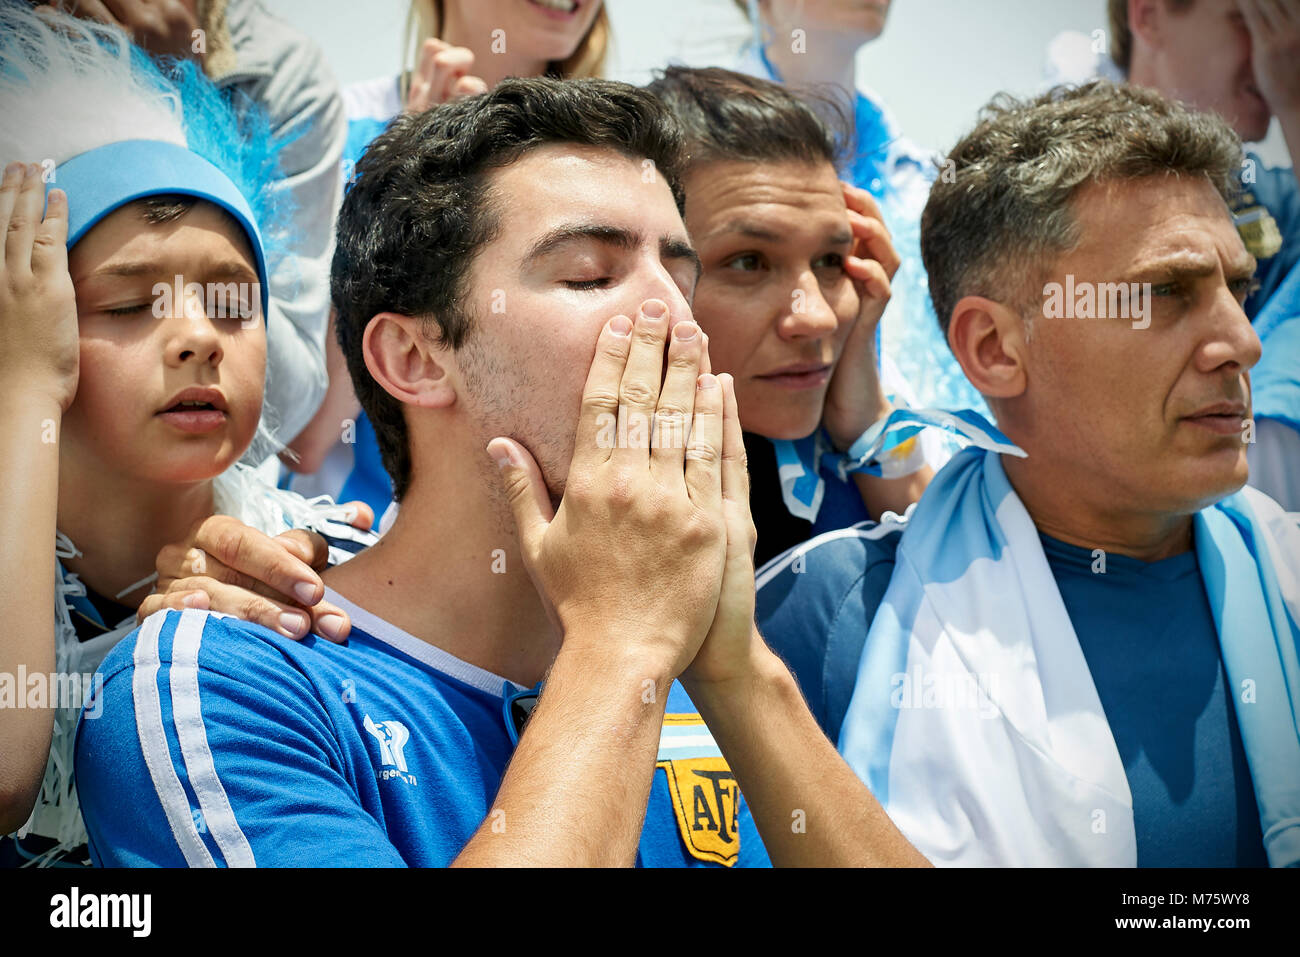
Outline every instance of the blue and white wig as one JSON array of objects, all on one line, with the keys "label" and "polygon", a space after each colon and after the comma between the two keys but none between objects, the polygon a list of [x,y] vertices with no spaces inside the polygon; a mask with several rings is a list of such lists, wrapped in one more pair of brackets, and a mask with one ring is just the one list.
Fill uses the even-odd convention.
[{"label": "blue and white wig", "polygon": [[[279,144],[274,143],[266,117],[249,103],[231,104],[192,61],[154,60],[133,45],[121,30],[62,14],[38,14],[22,0],[0,0],[0,162],[41,162],[51,187],[64,188],[70,196],[70,247],[91,224],[115,208],[86,209],[88,205],[113,202],[100,183],[106,176],[129,177],[141,194],[117,197],[117,205],[175,187],[174,191],[214,201],[224,207],[239,205],[249,221],[241,223],[255,247],[262,246],[272,264],[287,253],[283,200],[267,187],[277,178]],[[129,142],[134,150],[132,170],[112,170],[112,153],[103,154],[96,177],[63,166],[103,149],[121,149]],[[197,182],[169,182],[167,165],[179,156],[177,148],[193,155]]]}]

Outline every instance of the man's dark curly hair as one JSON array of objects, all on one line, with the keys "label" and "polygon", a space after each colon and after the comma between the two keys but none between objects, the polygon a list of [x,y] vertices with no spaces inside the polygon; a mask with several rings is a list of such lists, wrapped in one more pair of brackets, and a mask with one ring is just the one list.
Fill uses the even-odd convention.
[{"label": "man's dark curly hair", "polygon": [[504,80],[489,93],[457,100],[422,113],[401,116],[373,141],[358,163],[339,215],[330,281],[337,335],[357,396],[375,430],[383,463],[400,501],[410,484],[411,462],[407,429],[400,403],[375,382],[364,364],[362,337],[373,315],[392,312],[419,318],[432,339],[459,350],[473,331],[475,311],[468,302],[470,269],[476,253],[497,236],[501,214],[490,186],[492,174],[536,147],[555,143],[608,148],[642,162],[649,159],[672,191],[680,212],[685,204],[681,185],[682,137],[674,117],[653,94],[627,84],[597,79],[561,80],[546,77]]}]

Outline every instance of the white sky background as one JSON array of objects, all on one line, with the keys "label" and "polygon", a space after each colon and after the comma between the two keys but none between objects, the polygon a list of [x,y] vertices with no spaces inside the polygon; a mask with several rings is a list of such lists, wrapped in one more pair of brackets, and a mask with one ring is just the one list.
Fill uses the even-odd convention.
[{"label": "white sky background", "polygon": [[[1045,51],[1050,40],[1063,29],[1088,34],[1106,27],[1105,0],[894,0],[884,35],[860,52],[858,81],[878,93],[896,117],[905,135],[921,146],[946,150],[973,122],[977,109],[1002,89],[1022,95],[1036,91],[1042,83]],[[693,65],[727,65],[749,30],[732,0],[608,0],[615,43],[608,65],[610,78],[646,83],[652,69],[674,59]],[[267,7],[321,46],[341,85],[395,72],[399,69],[407,0],[263,0]],[[1263,151],[1267,160],[1286,162],[1286,152],[1275,121]]]}]

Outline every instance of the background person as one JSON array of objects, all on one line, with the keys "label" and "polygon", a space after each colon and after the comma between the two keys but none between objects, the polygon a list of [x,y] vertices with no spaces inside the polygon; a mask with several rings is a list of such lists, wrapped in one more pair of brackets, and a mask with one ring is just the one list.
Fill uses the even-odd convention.
[{"label": "background person", "polygon": [[[930,300],[919,248],[919,218],[931,185],[939,172],[935,153],[920,149],[904,137],[895,118],[878,96],[859,83],[856,66],[859,50],[881,37],[892,0],[735,0],[750,21],[754,35],[741,52],[737,70],[789,85],[797,90],[822,88],[836,91],[851,107],[851,144],[842,169],[845,180],[869,192],[880,205],[900,258],[900,268],[893,282],[893,299],[880,326],[881,358],[886,390],[914,405],[947,409],[984,408],[982,400],[966,381],[945,345]],[[947,456],[933,447],[927,457],[938,466]]]},{"label": "background person", "polygon": [[[280,492],[238,462],[260,428],[267,349],[264,326],[272,270],[283,249],[263,240],[257,221],[275,222],[268,195],[275,168],[270,132],[257,113],[237,118],[217,90],[188,63],[165,75],[132,47],[121,31],[56,15],[39,16],[22,4],[0,4],[0,162],[8,163],[0,196],[5,229],[3,324],[5,483],[22,518],[5,529],[3,613],[10,626],[2,647],[4,672],[78,681],[134,626],[135,608],[151,588],[158,549],[218,510],[269,536],[303,524],[345,541],[330,557],[340,561],[361,543],[348,527],[349,510]],[[0,793],[5,831],[19,834],[0,843],[0,860],[7,864],[83,862],[85,835],[72,770],[73,736],[81,704],[75,697],[0,708]],[[226,298],[158,295],[176,282],[222,287]],[[347,618],[325,606],[317,625],[342,638]],[[27,168],[9,161],[22,156],[48,157],[53,165]]]}]

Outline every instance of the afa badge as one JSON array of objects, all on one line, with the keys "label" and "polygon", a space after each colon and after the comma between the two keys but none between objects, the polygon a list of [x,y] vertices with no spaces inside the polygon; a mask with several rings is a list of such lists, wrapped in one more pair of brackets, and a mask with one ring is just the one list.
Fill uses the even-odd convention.
[{"label": "afa badge", "polygon": [[665,715],[656,767],[664,769],[675,814],[683,842],[688,852],[696,859],[731,866],[738,860],[740,845],[738,826],[740,792],[736,779],[699,714],[670,714]]}]

